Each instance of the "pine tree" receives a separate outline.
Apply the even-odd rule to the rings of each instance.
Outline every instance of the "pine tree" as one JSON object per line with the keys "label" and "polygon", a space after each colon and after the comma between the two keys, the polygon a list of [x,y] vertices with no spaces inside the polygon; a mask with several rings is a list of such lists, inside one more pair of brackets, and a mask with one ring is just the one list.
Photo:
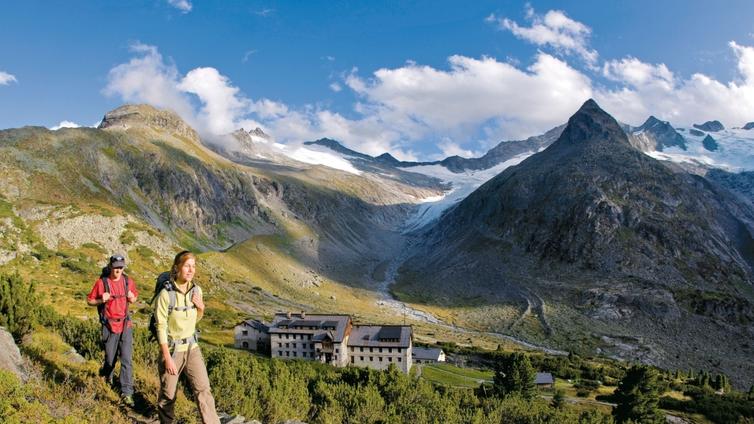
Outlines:
{"label": "pine tree", "polygon": [[754,385],[752,385],[749,390],[748,393],[748,399],[750,400],[754,400]]}
{"label": "pine tree", "polygon": [[658,424],[665,423],[665,419],[658,407],[659,401],[659,395],[658,372],[652,368],[641,364],[630,368],[625,376],[621,381],[615,393],[617,404],[612,411],[617,423],[624,423],[630,421],[651,424]]}
{"label": "pine tree", "polygon": [[16,342],[20,342],[23,337],[31,331],[36,315],[35,311],[37,307],[36,294],[35,288],[33,283],[27,285],[22,280],[19,274],[16,273],[11,275],[0,275],[0,326],[6,327],[8,331],[12,334]]}
{"label": "pine tree", "polygon": [[505,397],[511,394],[517,393],[526,399],[531,399],[536,396],[535,377],[535,372],[528,357],[522,353],[514,353],[507,358],[500,361],[496,364],[496,369],[493,381],[493,387],[496,394],[500,397]]}

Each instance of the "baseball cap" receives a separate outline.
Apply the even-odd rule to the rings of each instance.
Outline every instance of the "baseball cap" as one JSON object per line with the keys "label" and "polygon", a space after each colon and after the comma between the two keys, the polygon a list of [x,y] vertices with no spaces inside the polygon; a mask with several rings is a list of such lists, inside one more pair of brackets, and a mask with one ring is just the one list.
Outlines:
{"label": "baseball cap", "polygon": [[112,268],[125,267],[126,264],[125,257],[126,256],[121,253],[116,253],[109,258],[109,266]]}

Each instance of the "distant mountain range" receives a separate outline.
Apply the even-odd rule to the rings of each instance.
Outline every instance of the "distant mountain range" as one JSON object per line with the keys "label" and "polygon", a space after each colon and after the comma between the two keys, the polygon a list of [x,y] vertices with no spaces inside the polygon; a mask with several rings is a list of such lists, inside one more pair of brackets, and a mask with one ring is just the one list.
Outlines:
{"label": "distant mountain range", "polygon": [[[0,203],[5,237],[0,238],[0,264],[30,264],[29,255],[42,245],[51,250],[66,245],[82,256],[122,248],[144,265],[153,262],[152,252],[187,247],[200,251],[218,282],[229,272],[237,278],[229,302],[244,311],[261,301],[255,289],[239,288],[247,278],[273,290],[258,313],[310,304],[373,316],[391,295],[441,313],[446,327],[511,335],[554,348],[654,363],[665,367],[724,370],[741,384],[754,381],[749,361],[754,355],[754,277],[754,125],[728,129],[712,121],[684,129],[651,116],[639,128],[619,123],[590,100],[565,124],[526,140],[503,141],[479,158],[451,157],[435,162],[405,162],[386,153],[375,157],[352,150],[329,138],[284,146],[258,127],[208,139],[202,137],[174,113],[143,105],[127,105],[106,114],[99,128],[48,129],[34,127],[0,130]],[[352,304],[339,303],[345,286],[359,291]]]}

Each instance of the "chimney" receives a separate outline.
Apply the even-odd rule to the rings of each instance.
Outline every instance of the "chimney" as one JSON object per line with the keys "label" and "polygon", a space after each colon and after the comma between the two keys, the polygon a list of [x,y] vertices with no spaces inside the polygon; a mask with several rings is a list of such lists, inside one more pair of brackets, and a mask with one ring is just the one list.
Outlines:
{"label": "chimney", "polygon": [[301,319],[305,319],[306,318],[306,314],[305,311],[301,311],[301,315],[300,313]]}
{"label": "chimney", "polygon": [[289,310],[286,314],[287,319],[291,319],[291,313]]}

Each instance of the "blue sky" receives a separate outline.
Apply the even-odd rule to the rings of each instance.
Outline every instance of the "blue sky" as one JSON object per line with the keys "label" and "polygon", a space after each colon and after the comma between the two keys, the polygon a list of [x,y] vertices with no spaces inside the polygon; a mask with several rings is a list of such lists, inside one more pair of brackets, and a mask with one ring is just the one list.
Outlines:
{"label": "blue sky", "polygon": [[700,2],[679,1],[579,2],[425,1],[404,2],[139,0],[130,1],[5,2],[0,11],[0,128],[39,125],[54,127],[63,121],[94,126],[105,112],[127,102],[145,102],[175,110],[208,138],[239,127],[260,126],[281,142],[294,143],[324,136],[335,138],[352,148],[374,155],[387,151],[406,159],[433,159],[452,154],[479,155],[502,140],[536,135],[566,120],[586,98],[593,97],[618,119],[637,126],[651,113],[680,126],[717,118],[730,127],[754,120],[754,19],[754,1]]}

